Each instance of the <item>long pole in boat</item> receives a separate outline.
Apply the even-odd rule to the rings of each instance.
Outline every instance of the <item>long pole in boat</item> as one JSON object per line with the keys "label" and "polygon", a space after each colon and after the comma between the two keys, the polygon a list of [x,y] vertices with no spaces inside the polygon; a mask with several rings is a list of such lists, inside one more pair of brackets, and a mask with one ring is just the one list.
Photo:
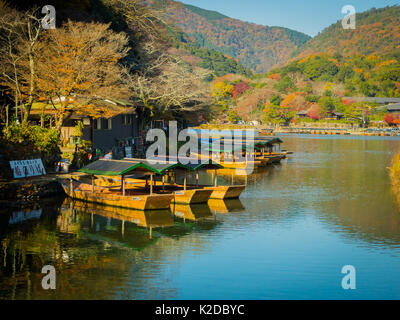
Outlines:
{"label": "long pole in boat", "polygon": [[162,190],[164,193],[165,189],[165,175],[163,175],[162,178]]}
{"label": "long pole in boat", "polygon": [[92,190],[92,193],[94,193],[94,175],[91,175]]}
{"label": "long pole in boat", "polygon": [[187,187],[187,174],[185,169],[184,174],[184,191],[186,191]]}
{"label": "long pole in boat", "polygon": [[153,193],[153,173],[151,173],[150,176],[150,195],[154,194]]}
{"label": "long pole in boat", "polygon": [[199,173],[197,169],[196,174],[196,186],[198,189],[199,185]]}
{"label": "long pole in boat", "polygon": [[125,196],[125,176],[123,175],[122,174],[121,181],[122,195]]}
{"label": "long pole in boat", "polygon": [[214,186],[217,187],[218,186],[218,182],[217,169],[215,169],[215,173],[214,178],[215,182],[214,180]]}

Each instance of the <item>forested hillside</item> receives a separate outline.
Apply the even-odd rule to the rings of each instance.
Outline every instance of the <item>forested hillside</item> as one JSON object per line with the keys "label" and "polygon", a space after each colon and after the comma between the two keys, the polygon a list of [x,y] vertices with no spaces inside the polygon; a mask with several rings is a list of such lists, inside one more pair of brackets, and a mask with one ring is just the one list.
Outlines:
{"label": "forested hillside", "polygon": [[165,14],[168,21],[184,31],[194,41],[202,47],[219,51],[226,55],[237,59],[245,66],[257,72],[265,72],[274,65],[282,63],[288,60],[293,51],[297,49],[305,43],[310,37],[302,33],[285,28],[269,26],[263,26],[230,18],[216,12],[202,9],[171,0],[147,0],[146,2],[151,4],[156,7]]}
{"label": "forested hillside", "polygon": [[342,26],[341,20],[331,25],[314,38],[309,41],[302,49],[295,52],[303,57],[312,54],[324,52],[332,55],[336,53],[346,56],[357,54],[362,54],[366,55],[373,54],[385,54],[393,52],[393,50],[400,49],[400,6],[393,6],[378,9],[374,9],[364,12],[356,14],[356,30],[349,29],[345,30]]}
{"label": "forested hillside", "polygon": [[[373,9],[356,15],[356,30],[344,30],[340,21],[329,27],[305,45],[301,50],[293,53],[295,58],[279,67],[270,69],[266,74],[259,74],[248,78],[231,75],[214,81],[213,95],[216,114],[223,118],[228,114],[230,120],[245,119],[256,119],[269,122],[310,121],[318,121],[327,117],[331,117],[333,112],[341,113],[346,121],[357,123],[366,119],[384,121],[391,124],[400,119],[400,115],[391,115],[392,119],[385,114],[384,110],[373,104],[356,103],[343,97],[355,96],[378,97],[400,97],[400,5],[378,9]],[[303,112],[304,118],[298,118],[297,112]]]}
{"label": "forested hillside", "polygon": [[[382,121],[385,117],[385,112],[373,103],[357,103],[343,97],[361,96],[374,97],[400,97],[400,53],[394,53],[384,55],[356,55],[345,57],[338,55],[319,54],[297,59],[283,67],[274,69],[263,75],[254,75],[250,78],[234,75],[229,75],[215,80],[213,86],[214,110],[217,118],[233,121],[241,119],[249,120],[254,119],[276,123],[307,120],[316,121],[331,116],[334,111],[343,114],[345,121],[357,123],[363,119],[378,120]],[[307,119],[297,119],[297,113],[303,111]],[[388,123],[392,120],[387,118]]]}

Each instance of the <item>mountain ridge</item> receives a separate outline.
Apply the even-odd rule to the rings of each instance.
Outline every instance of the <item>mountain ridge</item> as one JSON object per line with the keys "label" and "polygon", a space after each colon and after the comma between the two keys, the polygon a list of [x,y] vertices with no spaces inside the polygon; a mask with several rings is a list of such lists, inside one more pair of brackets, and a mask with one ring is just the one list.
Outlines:
{"label": "mountain ridge", "polygon": [[303,33],[287,28],[274,26],[265,26],[228,17],[218,12],[204,9],[172,0],[148,0],[147,2],[158,7],[162,8],[165,13],[167,21],[182,30],[196,42],[200,45],[206,48],[220,51],[224,54],[237,59],[245,66],[257,72],[266,72],[273,66],[285,62],[290,58],[293,51],[299,48],[311,38],[311,37]]}

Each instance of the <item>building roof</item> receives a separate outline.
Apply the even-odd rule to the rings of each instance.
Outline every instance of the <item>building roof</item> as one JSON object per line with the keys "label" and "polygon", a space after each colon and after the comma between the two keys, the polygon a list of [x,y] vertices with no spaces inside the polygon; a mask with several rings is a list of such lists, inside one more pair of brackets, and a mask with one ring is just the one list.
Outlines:
{"label": "building roof", "polygon": [[392,112],[399,112],[400,110],[400,103],[395,103],[397,104],[391,104],[386,107],[387,109],[387,111]]}
{"label": "building roof", "polygon": [[356,102],[375,102],[379,104],[385,104],[396,103],[400,103],[400,98],[396,98],[378,97],[343,97],[344,99],[349,100]]}
{"label": "building roof", "polygon": [[335,111],[331,113],[334,115],[339,116],[344,116],[344,113],[339,112]]}
{"label": "building roof", "polygon": [[299,112],[298,111],[297,115],[307,115],[308,113],[308,111],[307,110],[303,110]]}

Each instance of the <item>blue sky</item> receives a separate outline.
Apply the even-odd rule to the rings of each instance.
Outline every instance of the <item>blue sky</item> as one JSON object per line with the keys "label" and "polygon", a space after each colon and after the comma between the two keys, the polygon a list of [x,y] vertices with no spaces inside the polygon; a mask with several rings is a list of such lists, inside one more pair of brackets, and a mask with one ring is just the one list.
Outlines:
{"label": "blue sky", "polygon": [[324,29],[344,16],[341,12],[342,7],[346,5],[353,5],[358,13],[374,7],[379,8],[391,5],[400,4],[400,0],[295,0],[181,0],[181,2],[194,5],[209,10],[214,10],[233,18],[264,25],[273,26],[281,26],[296,30],[314,36]]}

